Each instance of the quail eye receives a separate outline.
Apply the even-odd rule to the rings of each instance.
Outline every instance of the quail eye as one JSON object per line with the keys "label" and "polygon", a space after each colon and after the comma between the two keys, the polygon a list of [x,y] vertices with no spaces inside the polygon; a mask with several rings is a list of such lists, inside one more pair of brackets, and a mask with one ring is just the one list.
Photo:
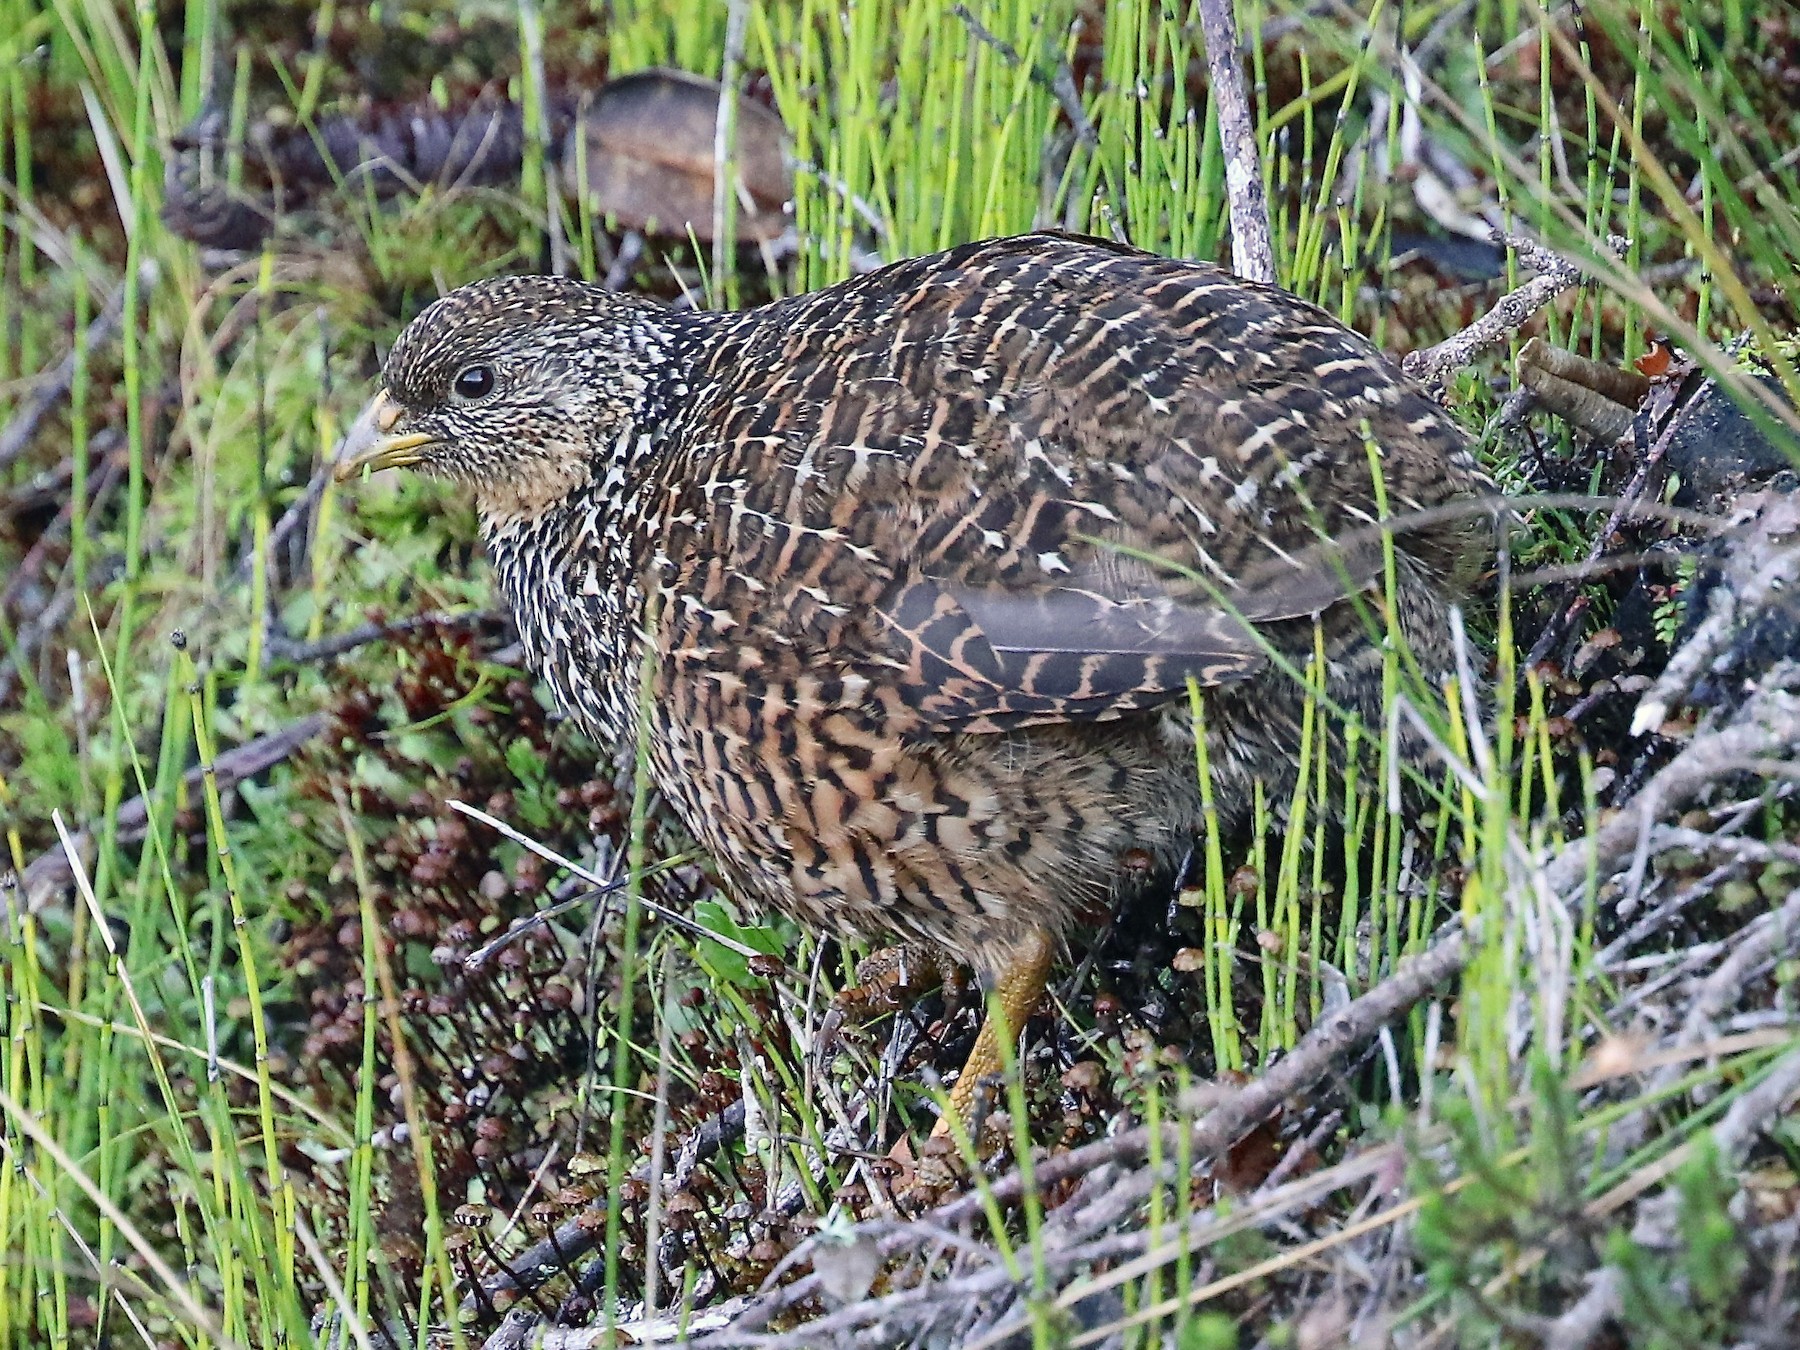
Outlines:
{"label": "quail eye", "polygon": [[492,366],[478,364],[463,368],[453,379],[452,390],[457,397],[467,400],[478,400],[488,395],[494,388],[495,378]]}

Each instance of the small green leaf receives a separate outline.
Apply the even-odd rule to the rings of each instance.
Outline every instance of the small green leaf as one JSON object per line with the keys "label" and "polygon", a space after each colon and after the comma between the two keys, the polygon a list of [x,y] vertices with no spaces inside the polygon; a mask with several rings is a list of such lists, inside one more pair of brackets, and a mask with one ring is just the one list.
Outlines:
{"label": "small green leaf", "polygon": [[1240,1343],[1238,1324],[1234,1318],[1219,1312],[1204,1312],[1188,1322],[1182,1331],[1179,1341],[1179,1350],[1236,1350]]}
{"label": "small green leaf", "polygon": [[[694,917],[701,926],[720,936],[769,955],[780,955],[783,945],[775,929],[767,926],[745,926],[739,923],[724,904],[717,900],[703,900],[694,905]],[[747,960],[742,954],[720,943],[702,940],[700,955],[705,964],[720,977],[735,985],[760,987],[764,981],[750,973]]]}

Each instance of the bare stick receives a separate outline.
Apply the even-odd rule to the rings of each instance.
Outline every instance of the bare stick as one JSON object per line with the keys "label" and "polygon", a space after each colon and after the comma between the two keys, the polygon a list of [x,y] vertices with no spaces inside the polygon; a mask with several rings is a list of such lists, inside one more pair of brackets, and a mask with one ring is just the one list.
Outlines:
{"label": "bare stick", "polygon": [[[870,1326],[889,1338],[880,1344],[898,1344],[902,1325],[919,1338],[933,1329],[942,1333],[945,1310],[1017,1289],[1016,1274],[982,1246],[934,1222],[928,1215],[898,1224],[873,1220],[865,1229],[892,1228],[900,1246],[939,1242],[976,1258],[977,1268],[944,1284],[922,1283],[852,1304],[786,1332],[734,1336],[743,1326],[717,1317],[727,1307],[740,1314],[754,1305],[744,1298],[695,1314],[672,1314],[622,1324],[621,1329],[646,1344],[671,1337],[684,1325],[689,1334],[708,1328],[686,1318],[711,1318],[710,1328],[725,1330],[725,1336],[701,1342],[709,1346],[748,1345],[789,1347],[803,1343],[830,1345],[866,1344]],[[1044,1274],[1058,1274],[1104,1261],[1139,1258],[1152,1246],[1167,1250],[1177,1241],[1204,1243],[1258,1227],[1393,1166],[1399,1147],[1389,1145],[1361,1153],[1333,1167],[1273,1188],[1263,1187],[1241,1207],[1225,1215],[1209,1209],[1191,1216],[1173,1241],[1169,1230],[1140,1229],[1072,1245],[1066,1233],[1045,1231],[1044,1249],[1038,1256]],[[601,1343],[606,1328],[594,1327],[563,1335],[548,1331],[542,1345],[572,1350],[590,1350]],[[491,1337],[483,1350],[504,1350],[505,1343]],[[848,1339],[857,1328],[864,1328],[862,1338]],[[1006,1327],[988,1336],[1005,1336]]]}
{"label": "bare stick", "polygon": [[[1638,465],[1605,526],[1595,537],[1584,564],[1590,567],[1601,559],[1622,524],[1641,509],[1647,487],[1670,446],[1687,408],[1694,404],[1690,400],[1678,409],[1671,409],[1655,441]],[[1577,615],[1584,598],[1579,593],[1579,579],[1572,579],[1565,587],[1566,600],[1560,602],[1519,669],[1530,670],[1543,661]],[[1680,391],[1675,383],[1653,388],[1645,417],[1647,425],[1655,425],[1660,414],[1656,400],[1666,399],[1673,403]]]}
{"label": "bare stick", "polygon": [[351,630],[309,643],[298,642],[282,633],[271,632],[267,640],[267,649],[275,659],[297,664],[333,659],[369,644],[437,629],[457,631],[478,628],[489,623],[502,623],[508,617],[495,611],[476,610],[462,613],[427,611],[407,618],[384,623],[368,623]]}
{"label": "bare stick", "polygon": [[[1031,72],[1034,82],[1040,83],[1052,93],[1081,143],[1090,147],[1098,146],[1099,137],[1082,104],[1072,71],[1067,61],[1060,61],[1053,67],[1038,67]],[[962,22],[972,37],[996,51],[1009,66],[1017,67],[1023,59],[1017,49],[985,27],[966,5],[958,3],[951,6],[950,13]]]}
{"label": "bare stick", "polygon": [[1622,1277],[1616,1267],[1604,1266],[1590,1274],[1588,1292],[1547,1327],[1543,1340],[1545,1350],[1585,1350],[1597,1340],[1620,1309]]}
{"label": "bare stick", "polygon": [[1730,559],[1726,576],[1707,593],[1707,615],[1672,657],[1650,691],[1642,698],[1632,720],[1633,736],[1656,730],[1726,646],[1741,616],[1761,614],[1800,578],[1800,548],[1790,542],[1800,535],[1800,509],[1787,494],[1741,498],[1741,503],[1756,503],[1747,525],[1753,523],[1755,534],[1746,536],[1743,547]]}
{"label": "bare stick", "polygon": [[[1553,299],[1582,281],[1582,268],[1528,239],[1508,234],[1501,240],[1518,253],[1522,264],[1538,274],[1501,298],[1491,310],[1465,329],[1440,343],[1408,354],[1401,363],[1406,373],[1429,385],[1438,385],[1449,372],[1467,365],[1480,352],[1506,339]],[[1623,241],[1615,239],[1608,242],[1615,248]]]}
{"label": "bare stick", "polygon": [[[13,575],[0,590],[0,612],[9,611],[26,589],[37,584],[58,544],[71,534],[75,513],[75,500],[71,494],[61,505],[56,516],[21,560]],[[123,439],[109,429],[92,438],[91,450],[101,452],[98,471],[92,474],[88,483],[87,519],[90,525],[126,472],[127,458],[122,448],[109,448]]]}
{"label": "bare stick", "polygon": [[1740,1097],[1712,1130],[1713,1141],[1719,1152],[1732,1166],[1740,1166],[1751,1142],[1800,1094],[1800,1052],[1789,1052],[1761,1083]]}
{"label": "bare stick", "polygon": [[[1195,1157],[1221,1152],[1292,1096],[1324,1078],[1339,1057],[1355,1049],[1445,981],[1460,972],[1469,958],[1465,938],[1458,926],[1449,925],[1423,953],[1404,962],[1392,976],[1313,1026],[1288,1055],[1209,1111],[1188,1130],[1189,1147]],[[1104,1163],[1135,1163],[1150,1155],[1154,1133],[1146,1126],[1039,1161],[1031,1173],[1034,1184],[1041,1189],[1084,1174]],[[982,1195],[973,1193],[941,1207],[931,1217],[941,1225],[950,1226],[979,1216],[985,1208]],[[999,1204],[1011,1203],[1024,1196],[1024,1176],[1016,1170],[993,1185],[988,1194]],[[1165,1148],[1172,1152],[1179,1127],[1164,1130]]]}
{"label": "bare stick", "polygon": [[[24,678],[41,649],[69,618],[74,611],[77,597],[73,585],[72,569],[65,569],[53,598],[39,611],[19,627],[11,650],[0,655],[0,704],[4,704]],[[124,570],[123,559],[115,555],[101,560],[91,568],[88,579],[89,593],[98,593]]]}
{"label": "bare stick", "polygon": [[[1336,1014],[1318,1023],[1291,1053],[1192,1123],[1165,1125],[1160,1136],[1165,1159],[1184,1155],[1198,1163],[1220,1156],[1282,1103],[1315,1088],[1351,1053],[1465,967],[1470,945],[1453,924],[1443,929],[1427,950]],[[1641,830],[1750,758],[1775,754],[1795,737],[1800,721],[1800,699],[1771,688],[1747,705],[1737,722],[1701,737],[1647,784],[1636,801],[1589,838],[1568,844],[1543,867],[1546,881],[1573,904],[1581,905],[1591,867],[1606,875],[1629,856]],[[984,1217],[989,1203],[1005,1208],[1025,1195],[1026,1179],[1018,1171],[998,1179],[985,1193],[961,1196],[907,1224],[875,1219],[858,1226],[860,1239],[874,1243],[885,1261]],[[1038,1161],[1030,1183],[1036,1189],[1113,1170],[1140,1168],[1160,1138],[1143,1127]],[[820,1295],[816,1272],[736,1306],[736,1317],[702,1342],[709,1345],[766,1346],[797,1343],[796,1333],[766,1333],[770,1320]],[[840,1310],[808,1325],[804,1338],[820,1342],[878,1322],[891,1329],[945,1292],[923,1286]],[[1110,1192],[1063,1230],[1071,1235],[1053,1248],[1048,1260],[1059,1270],[1105,1256],[1122,1257],[1136,1253],[1131,1241],[1102,1239],[1099,1245],[1081,1244],[1072,1237],[1117,1218],[1120,1206]],[[1012,1277],[997,1264],[953,1281],[958,1297],[983,1297],[1001,1293]],[[1745,1109],[1744,1119],[1762,1119],[1792,1091],[1785,1075]],[[1151,1179],[1132,1175],[1122,1197],[1135,1197]],[[571,1332],[560,1344],[574,1350],[594,1342]],[[1582,1316],[1571,1316],[1564,1330],[1573,1338],[1583,1328]],[[1583,1315],[1604,1300],[1597,1294]],[[803,1261],[805,1247],[792,1254]]]}
{"label": "bare stick", "polygon": [[[1579,893],[1590,870],[1601,880],[1611,874],[1626,857],[1647,851],[1650,831],[1660,818],[1683,805],[1710,784],[1744,770],[1749,764],[1767,756],[1791,756],[1800,744],[1800,698],[1776,688],[1749,701],[1735,723],[1708,734],[1696,736],[1682,752],[1655,774],[1623,809],[1608,818],[1592,833],[1565,846],[1545,867],[1545,880],[1554,893],[1568,897]],[[1635,871],[1641,866],[1641,855],[1632,863]]]}
{"label": "bare stick", "polygon": [[1225,154],[1234,270],[1248,280],[1273,284],[1276,277],[1260,161],[1248,98],[1242,73],[1232,0],[1201,0],[1199,5],[1210,76],[1211,97],[1217,114]]}

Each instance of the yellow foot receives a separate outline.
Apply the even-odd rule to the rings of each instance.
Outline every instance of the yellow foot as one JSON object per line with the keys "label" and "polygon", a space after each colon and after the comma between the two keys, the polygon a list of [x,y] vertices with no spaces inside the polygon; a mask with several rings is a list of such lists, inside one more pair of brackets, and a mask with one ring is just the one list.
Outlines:
{"label": "yellow foot", "polygon": [[[949,1096],[950,1110],[967,1130],[972,1126],[978,1097],[983,1081],[1002,1072],[1007,1059],[1002,1047],[1016,1046],[1018,1034],[1036,1007],[1046,986],[1055,947],[1048,932],[1036,930],[1014,950],[997,971],[988,1009],[975,1044]],[[950,1133],[949,1115],[939,1119],[932,1137],[942,1137]]]}

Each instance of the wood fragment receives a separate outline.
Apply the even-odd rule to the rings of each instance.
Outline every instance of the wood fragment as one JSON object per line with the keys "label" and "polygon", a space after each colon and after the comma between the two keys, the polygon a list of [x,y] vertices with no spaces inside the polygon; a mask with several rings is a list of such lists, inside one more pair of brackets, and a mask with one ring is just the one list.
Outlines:
{"label": "wood fragment", "polygon": [[1542,408],[1600,441],[1610,444],[1629,432],[1634,412],[1604,395],[1553,373],[1544,367],[1528,362],[1522,353],[1516,368],[1518,380],[1534,394]]}
{"label": "wood fragment", "polygon": [[[0,653],[0,705],[4,705],[24,679],[23,673],[37,657],[50,637],[69,619],[75,608],[76,598],[72,575],[65,571],[53,598],[27,622],[20,625],[10,649]],[[124,571],[124,560],[118,554],[97,561],[91,568],[87,577],[90,593],[97,593]]]}
{"label": "wood fragment", "polygon": [[[1080,143],[1090,147],[1099,146],[1099,136],[1082,103],[1070,64],[1065,60],[1060,60],[1052,67],[1035,69],[1031,73],[1033,79],[1046,87],[1057,101]],[[965,4],[957,3],[951,6],[950,13],[959,19],[975,39],[992,48],[1012,67],[1018,67],[1023,59],[1016,48],[984,26]]]}
{"label": "wood fragment", "polygon": [[1630,409],[1635,409],[1651,389],[1652,381],[1642,374],[1589,358],[1545,342],[1541,337],[1534,336],[1525,343],[1520,353],[1519,362],[1537,367],[1558,378],[1572,382]]}
{"label": "wood fragment", "polygon": [[1597,1340],[1620,1310],[1623,1277],[1615,1267],[1604,1266],[1590,1274],[1588,1291],[1549,1325],[1543,1339],[1545,1350],[1585,1350]]}
{"label": "wood fragment", "polygon": [[[1185,1125],[1167,1124],[1155,1132],[1144,1126],[1036,1162],[1029,1184],[1037,1193],[1103,1165],[1139,1165],[1160,1142],[1165,1159],[1178,1156],[1184,1133],[1189,1156],[1197,1163],[1221,1152],[1281,1103],[1325,1078],[1349,1050],[1354,1050],[1464,967],[1470,950],[1458,923],[1446,925],[1425,951],[1403,963],[1394,974],[1312,1028],[1289,1054],[1195,1121]],[[727,1330],[698,1342],[711,1347],[774,1344],[760,1332],[773,1317],[819,1294],[818,1276],[810,1274],[753,1302]],[[983,1217],[992,1205],[1007,1207],[1022,1198],[1028,1186],[1024,1174],[1015,1170],[981,1191],[962,1196],[920,1216],[928,1229],[949,1230]],[[889,1225],[877,1220],[883,1253],[894,1254],[919,1241],[916,1224]],[[828,1331],[831,1319],[822,1319],[809,1330]],[[832,1317],[840,1321],[854,1309],[846,1309]]]}
{"label": "wood fragment", "polygon": [[[711,186],[712,286],[720,288],[731,260],[729,255],[737,236],[736,219],[739,197],[750,197],[738,169],[738,122],[741,97],[739,90],[746,41],[747,7],[745,0],[729,0],[725,49],[716,106],[712,151],[713,180]],[[782,221],[780,210],[775,211],[775,223]],[[780,153],[779,137],[774,148]]]}
{"label": "wood fragment", "polygon": [[[1661,382],[1651,393],[1655,401],[1645,414],[1647,426],[1661,426],[1648,454],[1642,458],[1603,528],[1596,536],[1583,565],[1590,567],[1601,560],[1621,526],[1644,506],[1643,498],[1681,423],[1683,378]],[[1580,593],[1580,579],[1572,579],[1565,585],[1564,596],[1518,669],[1523,673],[1541,663],[1578,616],[1585,599]]]}
{"label": "wood fragment", "polygon": [[1754,493],[1743,498],[1733,523],[1742,532],[1743,546],[1727,563],[1727,583],[1712,586],[1706,596],[1707,612],[1668,662],[1636,709],[1631,726],[1631,734],[1639,737],[1658,728],[1725,648],[1741,616],[1759,613],[1800,580],[1800,503],[1787,493]]}
{"label": "wood fragment", "polygon": [[1721,1157],[1732,1167],[1740,1166],[1752,1140],[1788,1109],[1800,1092],[1800,1052],[1790,1052],[1762,1082],[1739,1098],[1712,1130],[1713,1141]]}
{"label": "wood fragment", "polygon": [[478,629],[488,624],[506,626],[510,617],[488,609],[459,613],[430,611],[385,623],[366,623],[348,631],[307,643],[300,642],[272,627],[266,637],[266,650],[273,659],[295,664],[305,664],[334,658],[375,642],[412,635],[434,629],[457,631]]}
{"label": "wood fragment", "polygon": [[[0,613],[9,613],[29,588],[38,584],[57,545],[71,533],[74,517],[73,496],[63,501],[56,515],[20,561],[13,574],[0,589]],[[101,511],[127,471],[127,457],[122,447],[122,437],[109,427],[97,434],[90,444],[90,454],[96,464],[87,484],[87,518],[91,529],[95,515]]]}

